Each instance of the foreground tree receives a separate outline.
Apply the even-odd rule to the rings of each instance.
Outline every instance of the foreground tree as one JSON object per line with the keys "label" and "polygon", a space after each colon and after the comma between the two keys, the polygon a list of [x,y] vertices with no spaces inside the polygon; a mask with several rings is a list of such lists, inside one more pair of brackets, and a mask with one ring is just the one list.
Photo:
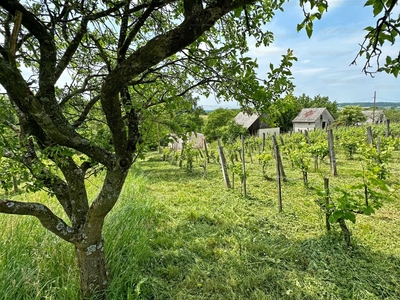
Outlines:
{"label": "foreground tree", "polygon": [[[112,209],[118,199],[130,167],[141,152],[151,119],[166,112],[176,112],[182,110],[183,97],[193,89],[206,94],[212,92],[220,99],[235,97],[245,107],[261,108],[265,103],[267,91],[270,99],[293,87],[287,79],[290,74],[289,68],[294,58],[290,51],[282,58],[282,65],[271,69],[263,87],[255,74],[256,62],[244,56],[247,49],[246,36],[253,35],[259,44],[268,45],[272,40],[272,33],[259,30],[263,24],[272,18],[274,10],[281,6],[282,2],[256,2],[251,0],[185,1],[111,1],[28,1],[6,0],[0,2],[0,15],[2,42],[0,49],[0,84],[8,95],[1,98],[1,113],[8,112],[7,119],[3,120],[1,140],[2,167],[10,165],[30,182],[20,186],[26,191],[46,190],[64,210],[66,218],[57,215],[44,204],[5,199],[0,200],[0,213],[35,216],[47,229],[74,246],[80,271],[82,297],[102,296],[109,282],[104,253],[103,227],[105,217]],[[99,167],[105,170],[104,182],[94,199],[89,199],[85,186],[85,179]]]}

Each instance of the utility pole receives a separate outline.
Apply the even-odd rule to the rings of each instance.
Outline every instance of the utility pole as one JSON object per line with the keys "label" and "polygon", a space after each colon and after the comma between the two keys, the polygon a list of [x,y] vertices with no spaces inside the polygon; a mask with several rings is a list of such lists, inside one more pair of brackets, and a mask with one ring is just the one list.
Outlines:
{"label": "utility pole", "polygon": [[373,112],[372,119],[372,123],[375,124],[375,118],[376,102],[376,91],[374,91],[374,101]]}

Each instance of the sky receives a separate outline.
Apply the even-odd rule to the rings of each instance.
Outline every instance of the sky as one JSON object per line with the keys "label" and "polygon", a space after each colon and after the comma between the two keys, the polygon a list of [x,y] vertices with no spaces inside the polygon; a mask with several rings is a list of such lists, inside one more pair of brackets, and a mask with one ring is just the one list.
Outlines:
{"label": "sky", "polygon": [[[258,73],[260,77],[265,78],[271,62],[276,66],[279,62],[281,57],[290,47],[298,60],[291,68],[295,83],[294,95],[298,96],[304,93],[312,98],[317,95],[328,96],[330,101],[335,101],[339,103],[352,102],[373,102],[376,91],[376,102],[400,102],[400,78],[396,78],[392,75],[384,73],[378,73],[373,77],[363,74],[362,69],[365,63],[365,56],[357,59],[357,65],[350,65],[356,56],[366,33],[363,29],[368,26],[374,26],[376,22],[372,12],[372,6],[364,7],[365,0],[338,0],[328,1],[330,6],[320,20],[314,20],[314,30],[311,38],[308,38],[305,30],[297,32],[297,25],[304,19],[302,10],[299,5],[297,0],[283,4],[284,12],[277,11],[271,23],[267,24],[266,28],[274,33],[274,42],[271,46],[255,48],[254,44],[250,46],[249,56],[256,58],[259,65]],[[235,101],[218,103],[212,96],[208,98],[201,97],[198,105],[207,110],[220,107],[233,108],[239,107]],[[386,49],[381,58],[385,58],[388,53],[396,57],[399,52],[399,43]],[[396,8],[396,15],[400,10]]]}

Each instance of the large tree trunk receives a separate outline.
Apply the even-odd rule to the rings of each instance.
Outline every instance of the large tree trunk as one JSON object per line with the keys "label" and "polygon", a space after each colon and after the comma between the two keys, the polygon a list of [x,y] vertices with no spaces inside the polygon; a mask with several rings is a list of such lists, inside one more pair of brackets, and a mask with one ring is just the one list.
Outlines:
{"label": "large tree trunk", "polygon": [[108,277],[108,273],[106,267],[106,262],[104,252],[104,243],[105,242],[101,241],[97,243],[92,245],[81,247],[83,246],[75,246],[77,259],[78,259],[78,266],[80,270],[81,292],[81,299],[93,299],[94,294],[96,299],[105,299],[105,290],[107,289],[109,281]]}

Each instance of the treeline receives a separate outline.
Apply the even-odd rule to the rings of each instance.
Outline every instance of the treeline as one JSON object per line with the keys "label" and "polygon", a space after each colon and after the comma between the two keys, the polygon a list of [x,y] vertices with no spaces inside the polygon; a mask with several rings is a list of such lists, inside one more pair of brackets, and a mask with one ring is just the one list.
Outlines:
{"label": "treeline", "polygon": [[[360,106],[364,108],[372,108],[374,107],[374,103],[372,102],[348,102],[344,103],[339,103],[337,104],[339,108],[341,108],[347,106]],[[381,109],[389,108],[400,109],[400,103],[398,102],[377,102],[376,104],[375,102],[375,107]]]}

